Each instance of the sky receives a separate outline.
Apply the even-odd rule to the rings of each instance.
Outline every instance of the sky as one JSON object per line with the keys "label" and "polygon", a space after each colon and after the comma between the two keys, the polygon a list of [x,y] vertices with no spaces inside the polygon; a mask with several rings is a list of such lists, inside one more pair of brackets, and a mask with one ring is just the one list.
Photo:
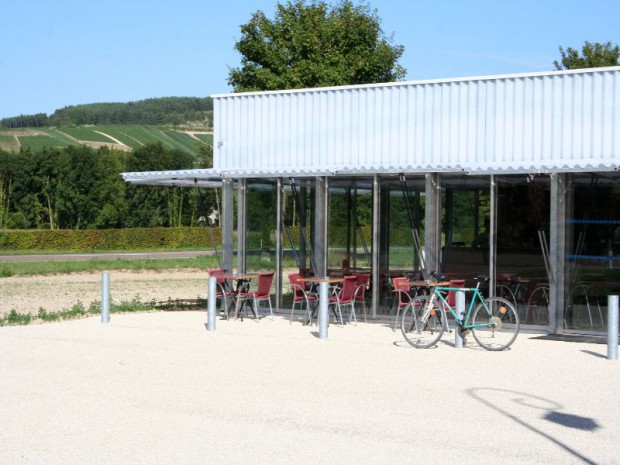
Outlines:
{"label": "sky", "polygon": [[[259,9],[272,19],[278,0],[167,0],[31,0],[27,1],[1,0],[0,15],[3,19],[0,31],[0,119],[22,114],[51,113],[66,106],[103,102],[126,102],[151,98],[177,96],[204,97],[233,91],[227,83],[229,70],[240,65],[241,57],[234,47],[241,36],[240,27]],[[546,71],[553,69],[553,61],[560,59],[559,46],[581,49],[585,41],[620,44],[620,0],[370,0],[368,5],[377,10],[384,33],[396,45],[404,45],[405,51],[399,62],[407,70],[406,81]]]}

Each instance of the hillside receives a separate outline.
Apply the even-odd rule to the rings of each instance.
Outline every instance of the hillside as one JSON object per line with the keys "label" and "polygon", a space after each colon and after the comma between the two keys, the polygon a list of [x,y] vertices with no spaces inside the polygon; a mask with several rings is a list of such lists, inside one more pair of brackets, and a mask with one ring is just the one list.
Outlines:
{"label": "hillside", "polygon": [[62,127],[109,124],[168,126],[208,129],[212,128],[213,102],[211,98],[179,97],[162,97],[130,102],[116,103],[96,103],[68,106],[57,110],[49,116],[43,113],[32,115],[23,115],[0,119],[0,127],[12,129],[21,128]]}
{"label": "hillside", "polygon": [[0,119],[0,149],[9,152],[18,152],[21,148],[36,151],[48,146],[58,148],[81,144],[95,148],[106,146],[119,150],[130,151],[150,143],[161,143],[165,148],[182,150],[195,156],[199,155],[199,142],[212,143],[212,132],[213,103],[211,98],[181,97],[163,97],[123,103],[97,103],[68,106],[57,110],[49,116],[43,113],[34,115],[23,115]]}
{"label": "hillside", "polygon": [[135,125],[109,124],[107,125],[90,125],[69,127],[47,128],[26,128],[6,129],[0,128],[0,149],[9,152],[17,152],[21,149],[39,150],[45,147],[66,147],[72,145],[85,145],[95,148],[106,146],[117,150],[130,151],[151,143],[161,143],[165,148],[182,150],[195,156],[199,156],[199,141],[212,144],[212,132],[204,129],[195,129],[160,128],[155,126],[133,124]]}

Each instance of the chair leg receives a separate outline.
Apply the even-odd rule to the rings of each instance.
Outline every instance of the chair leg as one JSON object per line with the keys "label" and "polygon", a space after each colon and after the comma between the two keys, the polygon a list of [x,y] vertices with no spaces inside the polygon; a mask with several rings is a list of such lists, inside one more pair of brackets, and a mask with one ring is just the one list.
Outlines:
{"label": "chair leg", "polygon": [[356,316],[354,305],[354,301],[350,304],[349,323],[355,322],[355,325],[357,325],[357,321]]}
{"label": "chair leg", "polygon": [[293,297],[293,301],[291,311],[290,320],[290,324],[292,324],[293,313],[294,311],[295,305],[295,301]]}
{"label": "chair leg", "polygon": [[400,305],[397,305],[396,315],[395,320],[393,331],[394,332],[396,332],[397,327],[398,323],[398,319],[400,312]]}
{"label": "chair leg", "polygon": [[337,307],[338,307],[338,311],[340,322],[340,326],[344,326],[343,318],[342,313],[342,309],[340,304],[338,304]]}
{"label": "chair leg", "polygon": [[273,308],[271,302],[270,297],[267,299],[269,304],[271,316],[272,322],[274,319],[274,315]]}
{"label": "chair leg", "polygon": [[312,325],[312,312],[310,304],[308,300],[306,300],[306,309],[307,319],[308,325]]}

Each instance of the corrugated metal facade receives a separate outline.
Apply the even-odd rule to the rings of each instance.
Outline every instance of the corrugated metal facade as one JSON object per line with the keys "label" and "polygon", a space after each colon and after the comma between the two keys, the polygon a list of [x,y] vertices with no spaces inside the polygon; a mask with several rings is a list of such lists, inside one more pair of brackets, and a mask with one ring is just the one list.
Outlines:
{"label": "corrugated metal facade", "polygon": [[617,169],[620,162],[620,67],[583,70],[449,80],[441,80],[273,92],[214,95],[214,168],[235,177],[324,173],[367,173],[437,171],[493,172],[570,171]]}

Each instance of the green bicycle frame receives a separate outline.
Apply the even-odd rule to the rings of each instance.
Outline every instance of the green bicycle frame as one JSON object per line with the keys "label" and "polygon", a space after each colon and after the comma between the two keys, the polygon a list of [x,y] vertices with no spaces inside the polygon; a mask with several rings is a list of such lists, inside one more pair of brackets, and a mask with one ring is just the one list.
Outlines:
{"label": "green bicycle frame", "polygon": [[[495,323],[487,323],[475,324],[467,323],[470,319],[476,302],[479,301],[486,311],[488,316],[492,315],[478,287],[470,288],[460,288],[437,286],[434,289],[433,294],[438,298],[441,303],[443,308],[449,310],[452,315],[459,326],[464,329],[469,329],[483,327],[495,326]],[[470,302],[467,310],[462,320],[448,303],[442,292],[449,292],[450,291],[473,292],[473,297]]]}

